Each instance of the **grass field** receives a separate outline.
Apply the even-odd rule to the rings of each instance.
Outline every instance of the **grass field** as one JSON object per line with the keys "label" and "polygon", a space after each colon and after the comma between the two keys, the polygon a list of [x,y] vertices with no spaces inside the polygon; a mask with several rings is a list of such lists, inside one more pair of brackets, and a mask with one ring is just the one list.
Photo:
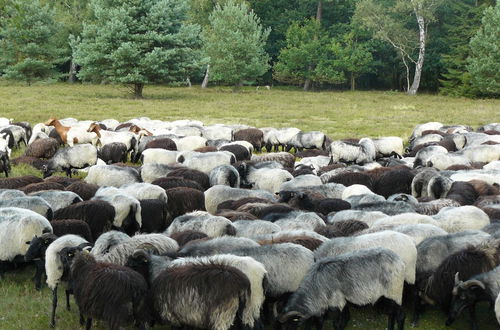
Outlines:
{"label": "grass field", "polygon": [[[299,90],[274,88],[270,91],[247,88],[235,94],[230,89],[214,88],[203,90],[196,88],[174,88],[146,86],[145,99],[137,100],[126,98],[126,88],[106,85],[68,85],[64,84],[27,86],[0,82],[0,116],[33,123],[44,121],[51,116],[98,120],[108,118],[123,120],[144,115],[153,119],[170,120],[190,118],[200,120],[206,124],[217,123],[242,123],[259,127],[272,126],[277,127],[294,126],[304,130],[321,130],[333,138],[394,135],[407,138],[416,124],[429,121],[438,121],[448,124],[466,124],[475,127],[487,123],[500,121],[500,100],[475,100],[428,95],[411,97],[401,93],[389,92],[331,92],[305,93]],[[48,329],[51,301],[51,291],[45,287],[38,293],[30,279],[35,272],[31,267],[10,272],[0,282],[0,329]],[[347,329],[386,329],[386,317],[368,308],[354,311]],[[445,317],[436,310],[431,310],[424,315],[418,329],[432,330],[449,329],[469,329],[464,316],[451,327],[444,327]],[[78,316],[74,308],[70,313],[64,309],[63,289],[59,290],[58,329],[79,329]],[[492,312],[484,304],[479,311],[480,329],[498,329]],[[30,167],[14,167],[12,175],[39,174]],[[95,329],[106,329],[105,325],[97,323]],[[20,150],[14,153],[14,157],[21,154]],[[411,317],[407,309],[407,320]]]}

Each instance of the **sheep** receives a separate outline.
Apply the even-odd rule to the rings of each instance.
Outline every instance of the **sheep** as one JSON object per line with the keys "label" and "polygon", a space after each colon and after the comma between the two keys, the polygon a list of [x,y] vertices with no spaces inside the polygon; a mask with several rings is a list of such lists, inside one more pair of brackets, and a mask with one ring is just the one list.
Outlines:
{"label": "sheep", "polygon": [[95,194],[99,188],[99,186],[92,184],[87,183],[83,181],[78,181],[76,182],[71,184],[64,189],[67,191],[72,192],[76,194],[82,198],[82,200],[86,201],[91,199]]}
{"label": "sheep", "polygon": [[368,189],[373,190],[373,181],[371,177],[367,174],[359,172],[353,172],[345,171],[330,178],[325,182],[331,182],[335,183],[342,184],[347,187],[356,184],[363,185],[367,187]]}
{"label": "sheep", "polygon": [[393,251],[405,262],[405,274],[404,278],[406,283],[411,284],[415,284],[415,270],[417,258],[417,250],[414,241],[408,236],[398,232],[390,231],[379,232],[361,235],[353,237],[342,237],[334,238],[324,244],[315,251],[315,260],[319,260],[323,258],[335,256],[362,249],[378,247],[383,247]]}
{"label": "sheep", "polygon": [[426,196],[434,199],[445,198],[448,193],[454,181],[449,178],[441,175],[434,175],[429,181],[427,187],[427,192]]}
{"label": "sheep", "polygon": [[213,140],[222,139],[229,140],[229,141],[233,140],[233,129],[230,127],[223,125],[212,125],[210,126],[206,126],[202,128],[202,136],[208,140]]}
{"label": "sheep", "polygon": [[476,190],[473,185],[468,182],[454,181],[446,194],[446,198],[449,199],[455,200],[461,204],[459,205],[471,205],[475,202],[478,197],[478,194]]}
{"label": "sheep", "polygon": [[71,234],[81,236],[89,242],[94,242],[91,231],[89,225],[85,221],[76,219],[61,219],[57,220],[50,221],[53,228],[54,235],[59,237],[64,235]]}
{"label": "sheep", "polygon": [[58,183],[54,182],[49,182],[45,181],[43,182],[30,184],[25,186],[19,189],[22,191],[26,194],[29,194],[41,191],[52,190],[64,190],[64,186]]}
{"label": "sheep", "polygon": [[337,212],[334,214],[330,214],[327,219],[327,224],[332,224],[339,221],[351,220],[352,219],[364,222],[369,226],[373,224],[376,220],[382,218],[387,217],[387,215],[379,211],[370,211],[354,210],[345,210]]}
{"label": "sheep", "polygon": [[251,294],[251,283],[246,275],[238,269],[228,265],[215,263],[211,261],[205,262],[200,261],[194,264],[169,267],[163,271],[152,281],[151,288],[155,309],[158,313],[161,320],[166,321],[176,327],[184,325],[190,327],[216,329],[225,330],[229,329],[235,320],[241,320]]}
{"label": "sheep", "polygon": [[44,182],[49,183],[56,183],[61,185],[65,188],[64,189],[70,185],[76,182],[81,182],[81,180],[76,178],[71,178],[60,176],[54,176],[44,179]]}
{"label": "sheep", "polygon": [[105,145],[97,152],[98,158],[102,159],[107,165],[120,162],[127,162],[127,147],[124,143],[118,142],[113,142]]}
{"label": "sheep", "polygon": [[269,154],[256,155],[252,155],[251,160],[251,161],[256,163],[261,162],[271,161],[275,161],[279,163],[284,167],[287,168],[294,167],[295,160],[295,156],[293,154],[286,152],[279,152],[275,153]]}
{"label": "sheep", "polygon": [[448,150],[445,148],[441,146],[428,146],[426,147],[421,149],[416,153],[413,167],[415,168],[423,166],[426,166],[431,158],[432,157],[438,154],[447,154]]}
{"label": "sheep", "polygon": [[196,182],[204,189],[202,190],[206,190],[210,188],[209,177],[206,173],[194,169],[184,168],[177,168],[179,169],[175,169],[168,173],[167,177],[177,177],[182,178],[187,180],[191,180]]}
{"label": "sheep", "polygon": [[[65,235],[58,238],[49,245],[45,253],[45,272],[47,277],[46,282],[48,286],[52,291],[52,310],[50,322],[51,327],[55,327],[56,323],[55,318],[58,298],[57,293],[58,287],[60,282],[67,283],[70,275],[64,268],[60,253],[65,247],[74,247],[78,246],[83,247],[91,245],[86,240],[79,236],[73,235]],[[69,298],[71,291],[71,287],[67,286],[65,291],[66,295],[66,305],[68,310],[70,309]]]}
{"label": "sheep", "polygon": [[324,236],[328,238],[338,237],[351,236],[368,228],[368,225],[362,221],[352,219],[350,220],[346,220],[336,221],[331,224],[329,224],[324,227],[318,228],[316,231],[317,233]]}
{"label": "sheep", "polygon": [[362,138],[358,144],[354,144],[341,141],[333,141],[329,147],[329,154],[331,158],[331,162],[337,162],[341,161],[351,163],[361,164],[368,163],[374,160],[376,156],[376,149],[372,139],[366,138]]}
{"label": "sheep", "polygon": [[398,155],[400,158],[403,154],[403,139],[399,137],[389,136],[390,137],[385,137],[373,139],[374,147],[375,145],[376,154],[377,158],[384,157],[388,157],[394,155]]}
{"label": "sheep", "polygon": [[241,185],[247,187],[249,186],[253,189],[263,190],[267,191],[271,193],[278,193],[282,184],[283,183],[292,180],[293,176],[287,171],[281,169],[267,168],[256,168],[252,166],[245,163],[241,163],[238,167],[238,171],[240,174]]}
{"label": "sheep", "polygon": [[421,202],[416,205],[416,211],[421,214],[428,215],[434,215],[438,213],[442,208],[449,207],[457,207],[461,205],[456,201],[449,199],[438,199],[436,200],[432,200],[428,202]]}
{"label": "sheep", "polygon": [[87,316],[86,325],[87,330],[91,328],[93,317],[108,322],[110,329],[119,329],[120,326],[134,322],[143,329],[150,316],[147,310],[147,297],[148,289],[146,281],[139,273],[126,267],[98,262],[87,252],[74,247],[66,247],[59,252],[64,266],[70,273],[71,284],[80,313],[80,320]]}
{"label": "sheep", "polygon": [[69,191],[57,191],[49,190],[47,191],[43,191],[35,192],[30,194],[31,196],[35,196],[43,198],[50,206],[54,212],[60,209],[79,202],[84,201],[77,194]]}
{"label": "sheep", "polygon": [[15,189],[0,189],[0,200],[4,200],[21,197],[25,197],[26,195],[25,193],[19,190]]}
{"label": "sheep", "polygon": [[178,152],[179,151],[192,151],[202,147],[206,146],[207,140],[206,138],[199,136],[185,136],[181,138],[173,138],[173,139],[176,144]]}
{"label": "sheep", "polygon": [[312,251],[316,250],[323,242],[321,240],[308,236],[289,236],[267,239],[262,239],[257,242],[261,245],[267,245],[274,244],[291,243],[300,245]]}
{"label": "sheep", "polygon": [[387,198],[392,195],[398,193],[411,194],[411,187],[413,180],[415,176],[409,169],[403,168],[398,168],[384,173],[374,180],[373,185],[373,192]]}
{"label": "sheep", "polygon": [[172,233],[188,230],[194,230],[202,232],[206,234],[210,237],[216,237],[226,235],[235,235],[236,231],[231,222],[227,219],[219,216],[215,216],[203,211],[195,211],[175,218],[174,220],[168,228],[165,233],[170,236]]}
{"label": "sheep", "polygon": [[236,161],[239,161],[250,160],[252,155],[250,151],[245,147],[240,145],[234,144],[226,144],[228,145],[224,145],[218,150],[223,151],[228,151],[234,154],[236,158]]}
{"label": "sheep", "polygon": [[319,131],[312,131],[310,132],[299,132],[290,138],[286,144],[285,151],[287,152],[294,148],[296,152],[305,149],[326,149],[326,142],[327,138],[326,138],[325,134]]}
{"label": "sheep", "polygon": [[212,214],[215,214],[217,210],[217,206],[221,203],[228,200],[233,200],[242,198],[247,197],[257,197],[266,199],[270,201],[275,201],[274,195],[266,191],[260,190],[248,190],[236,188],[232,188],[227,186],[221,185],[216,185],[205,191],[205,206],[207,211]]}
{"label": "sheep", "polygon": [[[452,292],[455,285],[455,274],[459,274],[458,279],[467,280],[473,276],[492,270],[500,263],[500,258],[497,241],[491,241],[476,247],[470,246],[447,257],[428,279],[424,290],[420,294],[424,301],[440,306],[446,314],[448,313],[452,299]],[[418,319],[418,313],[421,306],[417,305],[415,318]]]}
{"label": "sheep", "polygon": [[15,207],[2,207],[0,210],[0,246],[3,246],[0,250],[0,278],[6,270],[6,263],[19,261],[20,256],[23,260],[29,246],[25,243],[32,240],[36,236],[40,236],[45,233],[52,233],[52,226],[46,218],[32,211]]}
{"label": "sheep", "polygon": [[122,191],[126,194],[135,198],[139,200],[148,199],[157,199],[162,201],[167,202],[167,195],[164,189],[153,184],[147,183],[132,183],[121,186],[120,189]]}
{"label": "sheep", "polygon": [[6,152],[2,151],[0,151],[0,171],[3,171],[4,174],[7,179],[9,173],[11,170],[10,160],[8,155]]}
{"label": "sheep", "polygon": [[403,213],[395,215],[384,217],[376,220],[372,223],[370,227],[372,228],[388,226],[394,226],[412,224],[428,224],[439,227],[439,222],[429,216],[413,213]]}
{"label": "sheep", "polygon": [[31,157],[44,158],[49,159],[53,157],[57,151],[59,144],[56,139],[50,138],[45,138],[43,139],[39,139],[35,141],[26,148],[25,155]]}
{"label": "sheep", "polygon": [[251,238],[255,236],[267,234],[273,234],[278,232],[282,229],[277,225],[268,221],[258,220],[240,220],[232,222],[234,226],[236,230],[236,236],[242,237],[246,237]]}
{"label": "sheep", "polygon": [[97,162],[97,149],[91,145],[83,144],[61,149],[59,149],[53,157],[49,160],[47,165],[43,169],[43,174],[44,178],[51,176],[54,173],[58,171],[66,171],[67,176],[71,177],[71,169],[75,168],[78,169],[93,165]]}
{"label": "sheep", "polygon": [[42,276],[45,275],[45,256],[46,250],[50,244],[58,238],[58,236],[50,232],[49,233],[45,233],[40,236],[34,236],[32,240],[26,243],[30,245],[24,256],[24,261],[29,262],[33,261],[35,265],[36,270],[33,279],[35,283],[35,288],[38,292],[41,288],[42,282]]}
{"label": "sheep", "polygon": [[210,184],[211,186],[218,185],[226,185],[235,188],[239,188],[240,184],[240,177],[238,172],[234,166],[230,165],[220,165],[211,170],[209,176]]}
{"label": "sheep", "polygon": [[2,128],[0,132],[1,133],[7,134],[10,136],[9,141],[9,148],[18,147],[20,147],[20,142],[24,142],[25,146],[27,146],[27,142],[28,140],[26,132],[22,127],[15,125],[9,125],[7,126]]}
{"label": "sheep", "polygon": [[165,191],[169,189],[184,187],[193,189],[198,190],[202,192],[205,190],[200,184],[194,181],[177,177],[167,177],[163,178],[160,178],[153,181],[152,184],[157,185],[164,189]]}
{"label": "sheep", "polygon": [[[128,239],[120,237],[118,243],[111,241],[115,244],[109,247],[109,237],[104,240],[105,244],[99,243],[100,249],[92,249],[91,254],[95,257],[97,261],[103,262],[107,262],[119,265],[125,265],[128,257],[132,255],[135,250],[140,246],[146,244],[151,246],[158,250],[158,253],[162,254],[175,253],[178,249],[178,245],[176,241],[165,235],[160,233],[153,233],[151,234],[142,234],[133,236]],[[107,247],[107,249],[102,247],[102,246]],[[96,240],[96,247],[98,243]]]}
{"label": "sheep", "polygon": [[452,293],[453,295],[450,310],[446,324],[448,326],[452,324],[459,315],[466,307],[470,309],[472,321],[472,329],[479,329],[474,311],[476,303],[483,301],[488,301],[492,307],[500,292],[500,266],[499,266],[487,272],[473,276],[465,281],[460,281],[458,272],[455,276],[455,285]]}
{"label": "sheep", "polygon": [[131,168],[125,167],[121,167],[113,165],[96,165],[91,167],[90,168],[87,176],[84,180],[86,183],[95,184],[99,186],[105,186],[120,187],[126,184],[140,182],[140,177],[137,171]]}
{"label": "sheep", "polygon": [[141,216],[142,222],[140,231],[144,233],[149,233],[162,232],[168,227],[169,223],[169,213],[167,203],[163,201],[155,199],[144,199],[139,201],[141,208]]}
{"label": "sheep", "polygon": [[169,223],[177,217],[189,212],[198,211],[205,211],[205,196],[200,190],[184,187],[178,187],[165,190],[168,197],[167,207],[169,215],[168,217]]}
{"label": "sheep", "polygon": [[[183,248],[179,250],[175,256],[182,257],[208,256],[212,255],[230,253],[235,250],[244,248],[259,247],[259,244],[254,240],[248,238],[227,236],[223,236],[210,239],[201,239],[185,244]],[[175,232],[172,236],[176,236]],[[178,233],[185,232],[183,231]]]}
{"label": "sheep", "polygon": [[294,136],[300,132],[300,129],[296,128],[284,128],[278,129],[270,128],[266,130],[263,129],[264,133],[264,137],[263,138],[267,151],[270,152],[273,146],[276,153],[279,146],[285,147],[288,143]]}
{"label": "sheep", "polygon": [[[311,198],[311,194],[300,192],[292,193],[291,199],[286,202],[294,208],[320,213],[326,216],[331,212],[335,212],[351,208],[351,204],[343,200],[339,199],[319,199]],[[282,202],[281,198],[279,201]]]}
{"label": "sheep", "polygon": [[363,185],[355,184],[352,185],[348,187],[345,187],[342,192],[341,197],[343,200],[347,200],[349,197],[357,195],[369,194],[373,194],[373,193],[370,189]]}
{"label": "sheep", "polygon": [[86,201],[71,205],[67,207],[58,210],[54,212],[54,219],[77,219],[85,221],[89,226],[91,230],[93,239],[96,239],[103,233],[109,230],[113,223],[115,216],[115,210],[112,205],[104,201],[93,200],[91,201]]}
{"label": "sheep", "polygon": [[37,183],[42,182],[44,181],[40,178],[32,175],[28,175],[24,176],[10,178],[6,178],[0,179],[0,189],[18,189],[32,183]]}
{"label": "sheep", "polygon": [[349,253],[344,255],[323,259],[313,265],[296,292],[292,294],[279,317],[280,323],[296,327],[312,318],[320,329],[323,325],[325,312],[332,311],[334,316],[333,324],[336,329],[344,329],[349,319],[348,303],[361,306],[375,303],[380,300],[385,304],[389,312],[388,329],[393,330],[395,321],[399,330],[403,329],[405,316],[401,306],[402,302],[403,286],[405,270],[405,264],[397,254],[387,249],[378,248],[374,249],[366,249]]}
{"label": "sheep", "polygon": [[234,133],[233,139],[236,140],[241,140],[246,141],[251,143],[257,152],[260,152],[262,148],[264,145],[264,135],[262,131],[258,129],[254,128],[246,128],[248,129],[243,129],[238,131]]}
{"label": "sheep", "polygon": [[19,197],[6,200],[0,200],[0,208],[7,207],[13,207],[20,208],[32,211],[39,214],[49,220],[52,220],[53,216],[53,211],[50,204],[48,203],[42,198],[34,196],[27,196],[23,197]]}
{"label": "sheep", "polygon": [[220,165],[230,165],[236,163],[236,158],[232,153],[224,151],[218,151],[220,152],[201,153],[197,154],[193,154],[186,158],[187,155],[180,154],[177,159],[179,163],[181,163],[188,168],[200,171],[204,173],[209,174],[211,170]]}
{"label": "sheep", "polygon": [[113,226],[122,230],[128,234],[131,235],[138,231],[141,227],[142,223],[141,210],[140,202],[136,198],[125,193],[120,190],[113,187],[103,187],[98,190],[92,200],[99,200],[107,202],[112,205],[115,211],[115,215],[113,221]]}
{"label": "sheep", "polygon": [[187,230],[181,232],[173,233],[170,237],[175,240],[178,244],[180,249],[181,249],[187,244],[192,241],[203,239],[209,237],[204,233],[200,232],[191,230]]}
{"label": "sheep", "polygon": [[[140,173],[142,181],[147,183],[151,183],[156,180],[162,178],[167,177],[168,173],[175,169],[180,168],[174,165],[170,166],[171,165],[158,164],[150,163],[148,164],[143,164],[140,169]],[[151,150],[153,149],[148,149]]]}
{"label": "sheep", "polygon": [[124,143],[127,147],[127,151],[132,151],[133,153],[137,153],[137,138],[135,134],[131,132],[115,132],[101,129],[99,125],[95,123],[90,125],[87,131],[97,135],[99,143],[102,147],[106,145],[111,143],[116,142]]}
{"label": "sheep", "polygon": [[175,164],[177,160],[179,153],[178,151],[174,151],[157,148],[151,148],[143,151],[141,155],[140,159],[143,165],[150,164],[155,164],[168,165]]}
{"label": "sheep", "polygon": [[297,190],[304,187],[317,186],[322,185],[322,181],[321,180],[318,176],[311,174],[306,174],[304,175],[297,176],[292,179],[292,180],[284,182],[280,187],[280,191],[288,191]]}
{"label": "sheep", "polygon": [[466,230],[479,230],[490,223],[489,217],[485,212],[478,208],[473,206],[463,206],[459,207],[446,207],[442,209],[433,217],[438,223],[438,225],[446,231],[450,233],[460,232]]}

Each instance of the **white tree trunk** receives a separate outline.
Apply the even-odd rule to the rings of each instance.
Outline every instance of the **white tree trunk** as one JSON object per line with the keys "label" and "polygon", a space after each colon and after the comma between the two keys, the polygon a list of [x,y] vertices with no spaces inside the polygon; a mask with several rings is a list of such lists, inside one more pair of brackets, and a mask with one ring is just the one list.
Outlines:
{"label": "white tree trunk", "polygon": [[204,79],[202,83],[201,88],[207,88],[209,79],[209,74],[210,64],[208,64],[207,67],[206,73]]}
{"label": "white tree trunk", "polygon": [[419,29],[419,54],[417,62],[416,61],[415,72],[413,82],[408,92],[409,95],[415,95],[419,87],[422,71],[424,60],[425,55],[426,39],[426,28],[424,18],[420,13],[418,4],[414,9],[414,11],[416,16]]}

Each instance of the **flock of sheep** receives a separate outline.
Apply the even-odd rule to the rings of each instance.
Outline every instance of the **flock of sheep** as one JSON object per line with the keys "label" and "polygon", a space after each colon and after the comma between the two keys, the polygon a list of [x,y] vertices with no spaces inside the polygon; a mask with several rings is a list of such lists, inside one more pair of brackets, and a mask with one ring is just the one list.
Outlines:
{"label": "flock of sheep", "polygon": [[[158,324],[167,324],[178,330],[183,327],[220,330],[231,329],[263,329],[268,325],[278,329],[311,328],[322,329],[325,322],[331,319],[335,329],[344,329],[349,320],[349,305],[375,305],[388,315],[388,329],[404,329],[403,297],[413,308],[413,324],[417,323],[426,305],[434,305],[448,315],[448,326],[466,310],[470,313],[472,329],[480,329],[475,318],[475,303],[489,300],[500,320],[500,124],[489,124],[475,130],[463,125],[446,126],[432,121],[414,128],[406,150],[400,137],[334,140],[319,131],[303,132],[295,128],[256,128],[240,125],[203,125],[200,121],[186,120],[167,122],[142,117],[122,123],[112,119],[99,122],[52,118],[36,125],[0,118],[0,166],[6,177],[0,180],[0,276],[7,276],[10,269],[25,262],[35,264],[35,287],[41,288],[44,277],[53,294],[51,325],[56,326],[57,290],[63,284],[68,308],[73,294],[79,311],[81,324],[90,330],[93,319],[105,321],[112,330],[131,323],[141,329]],[[27,164],[43,172],[44,180],[36,176],[8,177],[12,164]],[[27,145],[24,155],[11,160],[11,150],[23,143]],[[87,173],[84,180],[71,177],[76,172]],[[68,176],[52,176],[57,172],[65,172]]]}

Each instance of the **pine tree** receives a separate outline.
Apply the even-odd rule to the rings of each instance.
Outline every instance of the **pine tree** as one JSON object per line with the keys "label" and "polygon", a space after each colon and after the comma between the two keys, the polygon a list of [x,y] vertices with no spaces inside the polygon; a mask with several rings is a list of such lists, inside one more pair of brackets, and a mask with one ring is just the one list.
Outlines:
{"label": "pine tree", "polygon": [[486,8],[482,21],[482,25],[474,37],[470,40],[471,55],[468,59],[468,63],[467,68],[471,76],[471,83],[478,91],[478,95],[485,96],[500,97],[500,18],[500,5],[497,3],[495,7]]}
{"label": "pine tree", "polygon": [[234,0],[230,0],[223,6],[217,5],[209,18],[210,25],[205,28],[202,37],[204,45],[204,52],[209,58],[211,71],[213,80],[222,82],[237,87],[246,82],[250,82],[254,81],[265,73],[269,67],[269,57],[264,48],[270,31],[261,27],[259,19],[254,12],[249,10],[248,6],[244,3],[238,4]]}
{"label": "pine tree", "polygon": [[38,0],[31,1],[15,1],[5,7],[7,14],[0,28],[0,75],[8,79],[24,80],[29,86],[33,81],[57,78],[59,74],[56,69],[56,65],[66,60],[61,50],[61,40],[58,36],[59,26],[54,19],[54,13],[46,6],[41,6]]}
{"label": "pine tree", "polygon": [[84,24],[81,42],[75,46],[75,60],[81,67],[78,77],[83,80],[98,82],[108,82],[125,84],[131,87],[134,97],[141,98],[144,85],[152,83],[165,83],[183,80],[189,77],[190,73],[198,67],[199,54],[199,26],[185,23],[187,16],[187,1],[181,0],[92,0],[91,5],[95,18],[93,22]]}

